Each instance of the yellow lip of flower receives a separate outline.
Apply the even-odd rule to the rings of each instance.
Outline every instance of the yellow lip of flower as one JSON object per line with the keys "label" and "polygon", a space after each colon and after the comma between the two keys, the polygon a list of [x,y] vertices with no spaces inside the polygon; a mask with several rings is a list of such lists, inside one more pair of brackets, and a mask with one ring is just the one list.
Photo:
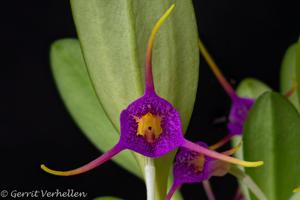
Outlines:
{"label": "yellow lip of flower", "polygon": [[144,136],[146,140],[150,143],[152,143],[159,137],[163,130],[162,131],[161,124],[161,117],[153,114],[151,113],[147,113],[140,118],[135,116],[134,117],[137,123],[138,123],[137,134],[138,135]]}
{"label": "yellow lip of flower", "polygon": [[205,156],[202,154],[199,155],[195,158],[197,159],[193,159],[189,161],[188,162],[188,166],[192,166],[194,167],[194,171],[195,173],[199,173],[199,172],[203,171],[204,166],[205,162]]}

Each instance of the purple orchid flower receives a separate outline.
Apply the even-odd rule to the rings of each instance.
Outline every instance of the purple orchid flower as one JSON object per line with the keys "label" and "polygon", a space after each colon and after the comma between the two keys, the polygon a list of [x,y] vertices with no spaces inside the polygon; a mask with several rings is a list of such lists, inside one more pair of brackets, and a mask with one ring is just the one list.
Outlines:
{"label": "purple orchid flower", "polygon": [[[226,162],[212,158],[206,156],[190,150],[185,148],[180,148],[176,156],[174,165],[173,166],[173,176],[174,178],[172,186],[167,195],[166,200],[170,200],[176,190],[180,188],[183,184],[190,183],[198,183],[202,182],[208,198],[210,200],[215,200],[215,198],[211,188],[208,180],[213,176],[223,176],[228,173],[230,168],[230,164]],[[222,154],[227,155],[231,155],[238,150],[241,144],[229,150],[222,153]],[[207,144],[201,142],[197,142],[198,145],[203,147],[208,148]]]}
{"label": "purple orchid flower", "polygon": [[255,102],[255,99],[242,97],[239,97],[236,93],[232,86],[228,82],[217,65],[214,61],[204,45],[200,39],[199,40],[199,48],[201,53],[218,80],[230,98],[231,100],[231,106],[228,121],[227,127],[229,131],[229,134],[225,137],[217,144],[215,144],[215,148],[217,148],[221,146],[227,142],[233,137],[237,135],[242,135],[243,131],[243,127],[248,115],[249,110],[250,110]]}
{"label": "purple orchid flower", "polygon": [[[244,184],[249,188],[258,199],[265,200],[267,199],[263,193],[260,189],[250,177],[244,173],[244,171],[237,167],[233,166],[229,163],[224,161],[209,157],[205,155],[186,148],[185,147],[181,147],[176,156],[174,165],[173,166],[173,183],[167,195],[166,200],[170,200],[176,190],[180,188],[183,184],[190,183],[198,183],[202,182],[205,191],[209,200],[216,200],[215,196],[210,185],[209,179],[214,176],[222,177],[228,173],[236,177]],[[241,147],[242,141],[238,145],[226,151],[221,153],[222,154],[228,156],[234,154]],[[244,200],[239,188],[235,197],[235,200]],[[197,142],[197,145],[206,148],[213,149],[215,145],[208,147],[206,143],[201,142]]]}
{"label": "purple orchid flower", "polygon": [[210,150],[204,146],[200,146],[187,140],[183,137],[182,128],[179,114],[171,104],[157,95],[155,91],[153,80],[151,59],[152,53],[152,48],[155,36],[161,25],[174,9],[175,5],[172,5],[157,22],[151,32],[148,42],[145,69],[145,92],[143,96],[133,102],[125,109],[121,113],[120,119],[121,127],[121,134],[119,142],[114,147],[86,165],[73,170],[65,171],[58,171],[50,169],[44,165],[40,165],[42,169],[50,174],[62,176],[69,176],[83,173],[93,169],[102,164],[123,150],[128,149],[148,157],[155,158],[162,156],[175,149],[181,147],[197,152],[211,158],[247,167],[256,167],[262,165],[263,161],[251,162],[244,161]]}
{"label": "purple orchid flower", "polygon": [[[202,55],[215,75],[221,85],[229,96],[231,100],[231,106],[228,118],[228,122],[227,127],[229,134],[221,140],[216,144],[215,144],[214,148],[218,148],[233,138],[234,136],[243,134],[243,130],[244,124],[247,119],[249,112],[256,100],[257,99],[242,97],[238,96],[236,92],[230,84],[226,79],[220,69],[217,65],[201,40],[199,38],[199,48]],[[294,82],[293,87],[285,93],[285,97],[291,96],[296,91],[297,87],[297,82]]]}

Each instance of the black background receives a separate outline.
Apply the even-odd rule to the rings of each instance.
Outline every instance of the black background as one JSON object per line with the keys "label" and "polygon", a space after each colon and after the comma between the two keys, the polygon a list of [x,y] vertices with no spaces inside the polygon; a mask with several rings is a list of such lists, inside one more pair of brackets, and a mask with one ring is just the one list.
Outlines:
{"label": "black background", "polygon": [[[46,189],[50,190],[72,188],[78,191],[88,192],[90,198],[106,195],[113,195],[128,199],[146,199],[143,182],[134,177],[110,161],[99,168],[88,173],[68,178],[51,176],[39,170],[40,163],[49,160],[69,166],[77,166],[86,162],[99,155],[99,151],[87,140],[70,117],[58,93],[51,74],[48,57],[50,44],[56,39],[68,37],[77,37],[72,19],[69,2],[65,0],[53,0],[35,1],[5,1],[1,2],[1,70],[1,126],[0,153],[1,157],[0,178],[0,189],[27,191]],[[291,1],[263,1],[195,0],[194,2],[199,28],[199,33],[217,62],[234,85],[244,78],[251,76],[262,80],[275,89],[278,89],[279,71],[282,57],[287,47],[298,39],[300,31],[300,13],[296,4]],[[204,62],[202,62],[200,69],[200,78],[196,105],[188,132],[187,137],[194,140],[201,139],[210,142],[216,141],[226,133],[225,124],[213,124],[214,120],[227,114],[230,101]],[[218,199],[232,199],[235,191],[236,182],[230,175],[223,178],[212,178],[212,185]],[[182,191],[187,200],[205,198],[201,184],[183,186]]]}

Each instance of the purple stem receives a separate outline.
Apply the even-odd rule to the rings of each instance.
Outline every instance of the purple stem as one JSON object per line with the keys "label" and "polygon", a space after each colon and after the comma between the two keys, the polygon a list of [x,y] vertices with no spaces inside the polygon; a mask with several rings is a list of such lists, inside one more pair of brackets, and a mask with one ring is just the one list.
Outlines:
{"label": "purple stem", "polygon": [[171,200],[171,198],[178,188],[179,189],[181,186],[181,184],[173,183],[173,186],[172,184],[171,188],[168,193],[165,199],[166,200]]}
{"label": "purple stem", "polygon": [[202,183],[205,191],[208,198],[208,200],[215,200],[215,197],[211,187],[211,185],[209,181],[210,180],[204,180]]}
{"label": "purple stem", "polygon": [[152,65],[151,56],[150,58],[145,65],[146,65],[145,68],[145,93],[155,93],[155,89],[153,79]]}

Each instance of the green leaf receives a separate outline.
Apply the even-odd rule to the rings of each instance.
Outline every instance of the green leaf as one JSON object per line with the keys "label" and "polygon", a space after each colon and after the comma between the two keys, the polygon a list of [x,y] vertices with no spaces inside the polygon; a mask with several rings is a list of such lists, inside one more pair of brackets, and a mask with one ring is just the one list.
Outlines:
{"label": "green leaf", "polygon": [[[256,79],[252,78],[247,78],[243,80],[242,80],[238,86],[236,91],[239,96],[244,97],[257,99],[258,97],[267,91],[271,91],[271,88],[264,83]],[[242,183],[240,183],[240,187],[242,188],[243,193],[247,200],[250,200],[249,192],[247,187]],[[243,159],[243,145],[237,153],[236,151],[235,157],[240,158],[238,159]],[[242,139],[243,138],[239,136],[235,136],[233,140],[233,146],[236,146]],[[244,169],[242,168],[241,168],[242,170]]]}
{"label": "green leaf", "polygon": [[238,86],[237,90],[237,94],[242,97],[245,97],[252,98],[256,99],[265,92],[271,90],[271,88],[264,83],[256,79],[252,78],[247,78],[243,80],[242,80]]}
{"label": "green leaf", "polygon": [[[107,117],[103,110],[102,106],[98,100],[88,75],[81,51],[78,40],[74,39],[63,39],[53,43],[51,47],[51,64],[53,73],[57,86],[65,104],[73,118],[85,134],[93,143],[97,147],[102,151],[105,151],[113,147],[119,140],[118,132]],[[114,159],[118,164],[134,174],[141,177],[141,172],[132,153],[127,152],[123,152],[114,158]]]}
{"label": "green leaf", "polygon": [[[246,160],[262,160],[266,163],[262,167],[249,169],[248,167],[246,171],[254,180],[270,200],[279,200],[288,199],[293,195],[292,191],[300,182],[300,172],[299,168],[300,158],[299,150],[300,142],[300,117],[297,111],[288,100],[279,94],[272,92],[267,92],[259,98],[250,112],[245,126],[244,137],[244,156]],[[251,199],[256,199],[253,195]]]}
{"label": "green leaf", "polygon": [[99,197],[97,198],[93,199],[95,200],[122,200],[122,199],[115,197]]}
{"label": "green leaf", "polygon": [[[297,53],[297,44],[292,44],[287,50],[284,56],[281,67],[280,78],[280,89],[282,94],[284,94],[288,91],[293,87],[293,85],[297,79],[297,76],[300,76],[300,62],[298,66],[296,64],[297,54],[298,56],[299,58],[300,56],[299,52],[298,55]],[[288,98],[297,109],[299,112],[300,110],[300,105],[298,99],[300,94],[298,89],[298,93],[297,90],[293,95]]]}
{"label": "green leaf", "polygon": [[[198,75],[198,63],[199,57],[197,45],[198,38],[193,6],[190,0],[185,1],[163,0],[138,0],[140,1],[126,0],[121,1],[113,0],[109,1],[97,0],[83,1],[75,0],[71,0],[73,14],[77,30],[90,76],[105,111],[113,123],[115,127],[119,129],[119,115],[122,109],[126,108],[128,104],[139,97],[143,94],[143,75],[147,40],[151,30],[157,20],[173,2],[177,3],[174,11],[159,31],[154,45],[153,58],[153,62],[154,80],[158,94],[172,103],[180,112],[184,130],[186,130],[192,111],[196,94]],[[163,199],[166,193],[167,179],[172,161],[175,154],[174,152],[155,161],[157,175],[158,199]],[[143,164],[143,159],[138,155],[139,163]]]}
{"label": "green leaf", "polygon": [[[88,2],[75,0],[71,0],[74,17],[79,37],[89,72],[97,92],[106,111],[114,123],[116,127],[119,127],[119,113],[125,108],[134,100],[143,94],[143,75],[146,49],[146,45],[150,32],[156,21],[174,1],[172,0],[160,0],[150,1],[146,0],[134,1],[125,0],[123,1],[112,1],[92,0]],[[176,7],[174,11],[159,31],[154,45],[153,60],[153,64],[156,88],[159,95],[170,101],[180,111],[185,129],[187,128],[188,123],[193,107],[197,87],[198,75],[198,67],[197,30],[193,7],[191,1],[175,1]]]}

